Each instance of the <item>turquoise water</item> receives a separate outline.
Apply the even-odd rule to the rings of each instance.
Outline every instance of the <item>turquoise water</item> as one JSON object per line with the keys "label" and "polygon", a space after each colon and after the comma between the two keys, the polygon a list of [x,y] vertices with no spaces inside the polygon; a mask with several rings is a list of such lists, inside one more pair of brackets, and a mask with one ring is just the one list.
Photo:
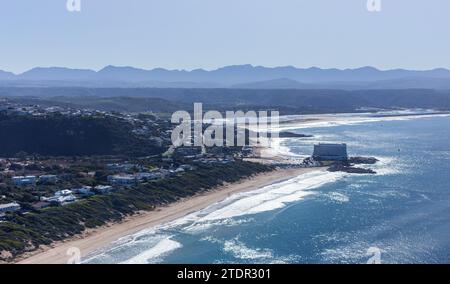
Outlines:
{"label": "turquoise water", "polygon": [[410,120],[369,122],[351,125],[298,129],[298,133],[313,134],[314,138],[300,139],[284,139],[282,144],[295,154],[310,155],[315,142],[347,142],[350,155],[374,156],[380,159],[380,163],[374,167],[378,175],[356,175],[323,172],[306,174],[295,179],[247,193],[231,197],[225,201],[171,223],[122,239],[111,248],[86,260],[89,263],[316,263],[366,263],[371,255],[366,252],[372,247],[380,251],[381,263],[450,263],[450,117],[434,117]]}

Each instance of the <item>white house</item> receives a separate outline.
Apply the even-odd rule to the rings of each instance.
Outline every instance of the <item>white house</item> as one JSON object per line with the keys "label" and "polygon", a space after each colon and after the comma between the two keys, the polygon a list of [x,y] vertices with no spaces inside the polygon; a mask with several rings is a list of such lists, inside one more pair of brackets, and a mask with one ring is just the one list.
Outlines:
{"label": "white house", "polygon": [[11,202],[13,203],[4,204],[0,204],[0,213],[11,212],[17,211],[21,208],[19,204],[15,202]]}
{"label": "white house", "polygon": [[99,192],[104,194],[109,193],[113,191],[113,187],[112,186],[104,185],[99,185],[94,188]]}
{"label": "white house", "polygon": [[65,189],[67,190],[62,190],[55,192],[55,194],[54,195],[58,197],[63,196],[67,196],[72,194],[73,192],[70,190],[69,190]]}
{"label": "white house", "polygon": [[176,169],[175,168],[174,173],[182,173],[186,171],[181,167],[180,167]]}
{"label": "white house", "polygon": [[71,193],[74,193],[70,190],[69,190],[65,189],[67,190],[62,190],[55,192],[54,196],[49,198],[42,197],[42,201],[57,203],[61,205],[64,205],[70,203],[75,202],[77,198]]}
{"label": "white house", "polygon": [[62,205],[68,204],[76,201],[76,197],[74,195],[70,194],[66,195],[55,195],[54,197],[46,198],[43,200],[49,202],[54,202],[59,204]]}

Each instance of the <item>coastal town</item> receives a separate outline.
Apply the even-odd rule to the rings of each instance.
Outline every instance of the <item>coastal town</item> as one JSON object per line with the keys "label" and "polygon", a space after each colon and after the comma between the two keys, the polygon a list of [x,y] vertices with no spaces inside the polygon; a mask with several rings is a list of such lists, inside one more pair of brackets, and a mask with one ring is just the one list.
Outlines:
{"label": "coastal town", "polygon": [[[257,149],[246,146],[239,149],[230,149],[222,147],[216,147],[207,149],[200,147],[177,147],[170,155],[166,153],[132,160],[122,157],[42,157],[25,153],[17,153],[16,157],[0,158],[0,220],[4,220],[8,212],[20,212],[25,214],[30,211],[43,209],[52,206],[63,206],[99,194],[107,194],[128,189],[134,186],[181,175],[185,172],[195,170],[197,164],[227,164],[232,163],[238,159],[261,162]],[[161,147],[170,145],[170,125],[153,114],[143,114],[115,113],[82,109],[63,108],[59,106],[42,107],[38,105],[23,105],[2,99],[0,114],[10,116],[36,116],[43,117],[56,114],[63,116],[110,116],[124,120],[133,126],[132,133],[144,136]],[[319,144],[314,146],[314,151],[312,157],[304,159],[280,159],[274,156],[269,159],[271,165],[275,165],[279,167],[319,167],[332,161],[348,161],[347,148],[346,144]],[[282,137],[309,137],[306,135],[283,133]],[[152,136],[154,128],[159,128],[158,136]],[[366,163],[372,164],[376,161],[372,160]]]}

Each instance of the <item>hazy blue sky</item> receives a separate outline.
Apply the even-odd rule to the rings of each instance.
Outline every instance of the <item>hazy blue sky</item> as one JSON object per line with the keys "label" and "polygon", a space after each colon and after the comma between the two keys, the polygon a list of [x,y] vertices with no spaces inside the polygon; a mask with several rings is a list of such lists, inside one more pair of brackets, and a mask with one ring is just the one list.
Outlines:
{"label": "hazy blue sky", "polygon": [[450,68],[450,0],[382,0],[383,10],[379,13],[369,13],[366,9],[366,0],[81,0],[83,10],[79,13],[69,13],[66,9],[66,0],[0,0],[0,69],[18,72],[37,66],[60,66],[99,69],[109,64],[149,68],[160,67],[176,69],[214,68],[225,65],[249,63],[255,65],[276,66],[285,65],[348,68],[370,65],[383,69],[394,68],[426,69],[438,67]]}

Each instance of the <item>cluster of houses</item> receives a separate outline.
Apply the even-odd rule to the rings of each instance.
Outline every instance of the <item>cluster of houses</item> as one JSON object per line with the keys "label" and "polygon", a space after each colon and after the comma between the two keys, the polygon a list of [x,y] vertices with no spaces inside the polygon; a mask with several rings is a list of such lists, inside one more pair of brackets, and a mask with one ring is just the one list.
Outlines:
{"label": "cluster of houses", "polygon": [[129,163],[112,163],[106,165],[106,169],[110,171],[129,171],[133,169],[141,169],[143,168],[138,165],[137,165]]}
{"label": "cluster of houses", "polygon": [[[72,203],[81,198],[88,197],[97,194],[107,194],[112,192],[116,189],[111,185],[99,185],[95,187],[83,186],[78,188],[61,190],[57,191],[50,197],[41,197],[40,201],[33,204],[32,206],[36,209],[42,209],[52,205],[64,205]],[[38,183],[43,184],[56,184],[58,181],[58,176],[54,175],[43,175],[39,176],[31,175],[25,176],[15,176],[11,178],[11,182],[16,186],[34,186]],[[15,202],[7,204],[0,204],[0,217],[3,218],[6,212],[14,212],[21,209],[19,204]]]}
{"label": "cluster of houses", "polygon": [[213,164],[228,164],[233,162],[234,160],[234,158],[230,157],[221,158],[211,157],[201,157],[203,158],[194,159],[193,161],[194,163]]}
{"label": "cluster of houses", "polygon": [[[41,197],[40,201],[32,205],[36,209],[41,209],[49,206],[53,204],[58,205],[66,205],[77,201],[78,199],[88,197],[97,194],[107,194],[115,191],[119,187],[123,187],[136,185],[142,182],[162,179],[172,175],[176,175],[194,168],[190,165],[182,165],[175,169],[168,170],[164,169],[160,169],[149,172],[139,172],[131,174],[127,174],[123,172],[131,172],[144,169],[140,166],[128,163],[106,164],[106,168],[110,171],[118,173],[107,177],[108,185],[99,185],[94,187],[88,186],[83,186],[78,188],[61,190],[57,191],[51,197]],[[43,175],[39,176],[31,175],[25,176],[15,176],[11,178],[12,184],[19,186],[35,186],[37,183],[42,184],[56,184],[58,181],[58,176],[54,175]],[[15,203],[1,205],[0,209],[0,213],[11,212],[20,210],[20,205]]]}
{"label": "cluster of houses", "polygon": [[113,187],[109,185],[99,185],[95,187],[87,186],[83,186],[79,188],[60,190],[54,193],[53,197],[42,197],[40,202],[34,205],[35,209],[41,209],[46,207],[52,204],[64,205],[72,203],[76,201],[80,198],[92,196],[98,193],[101,194],[106,194],[110,193],[114,191]]}
{"label": "cluster of houses", "polygon": [[23,116],[44,116],[50,114],[58,113],[64,115],[76,116],[83,115],[93,115],[100,112],[96,110],[82,109],[76,109],[67,107],[59,106],[52,106],[46,107],[38,105],[23,104],[11,101],[3,98],[0,102],[0,114],[12,115]]}
{"label": "cluster of houses", "polygon": [[[130,164],[108,164],[107,169],[111,171],[121,172],[121,173],[113,175],[108,176],[107,179],[108,183],[115,185],[133,185],[137,184],[141,182],[162,179],[168,176],[181,173],[185,171],[193,169],[192,165],[182,165],[176,169],[170,170],[160,169],[150,172],[140,172],[132,174],[126,174],[122,172],[128,172],[134,169],[143,169],[136,165]],[[44,184],[55,184],[58,180],[58,176],[54,175],[44,175],[40,176],[30,175],[25,176],[15,176],[11,178],[12,184],[19,186],[33,186],[37,183]]]}
{"label": "cluster of houses", "polygon": [[[170,176],[179,174],[193,169],[192,165],[185,164],[173,169],[168,170],[164,169],[158,169],[149,172],[145,172],[143,167],[135,164],[127,163],[115,163],[106,165],[106,169],[117,174],[107,176],[108,185],[99,185],[95,187],[85,186],[73,189],[67,189],[56,191],[52,197],[41,197],[41,200],[33,205],[37,209],[41,209],[53,204],[64,205],[74,202],[78,199],[98,194],[107,194],[112,192],[119,187],[133,186],[143,182],[162,179]],[[33,175],[14,176],[10,178],[13,185],[22,187],[29,186],[36,186],[36,184],[56,184],[60,178],[56,175],[46,175],[39,176]],[[2,205],[1,210],[6,212],[20,210],[17,203],[10,204]],[[138,171],[132,174],[127,173]]]}
{"label": "cluster of houses", "polygon": [[[163,179],[169,176],[176,175],[184,172],[193,169],[193,166],[186,164],[178,167],[179,168],[169,170],[163,169],[159,169],[154,171],[148,172],[140,172],[132,174],[119,173],[117,174],[108,176],[107,179],[108,183],[112,185],[123,186],[130,186],[138,184],[142,182]],[[125,171],[128,170],[122,166],[122,170]],[[118,165],[115,169],[117,170]],[[133,167],[136,168],[136,166]]]}
{"label": "cluster of houses", "polygon": [[53,184],[57,182],[59,178],[55,175],[43,175],[38,177],[33,175],[29,175],[27,176],[16,176],[11,179],[13,184],[17,186],[22,186],[35,185],[38,181],[42,184]]}
{"label": "cluster of houses", "polygon": [[33,106],[23,106],[18,104],[6,102],[2,102],[2,104],[0,107],[0,114],[15,115],[23,116],[24,115],[37,115],[42,112],[40,112],[37,107]]}

